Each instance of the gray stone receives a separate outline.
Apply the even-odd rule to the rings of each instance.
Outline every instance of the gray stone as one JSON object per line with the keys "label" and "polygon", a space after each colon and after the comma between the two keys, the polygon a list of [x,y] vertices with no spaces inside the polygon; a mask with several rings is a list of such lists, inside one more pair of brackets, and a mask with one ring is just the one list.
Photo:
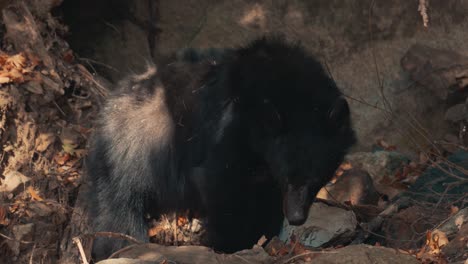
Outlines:
{"label": "gray stone", "polygon": [[403,165],[408,164],[410,160],[405,156],[397,152],[383,151],[378,151],[374,152],[358,152],[348,155],[344,158],[351,163],[353,167],[357,167],[361,168],[369,173],[373,180],[377,182],[381,180],[384,176],[388,176],[394,174]]}
{"label": "gray stone", "polygon": [[439,230],[445,233],[449,237],[456,234],[461,228],[464,224],[468,223],[468,207],[466,207],[457,212],[456,214],[452,216],[442,225],[438,228],[435,230]]}
{"label": "gray stone", "polygon": [[157,264],[164,263],[164,260],[158,261],[157,260],[153,261],[146,261],[137,259],[123,258],[116,258],[114,259],[109,259],[100,261],[96,264]]}
{"label": "gray stone", "polygon": [[453,122],[458,122],[466,119],[466,114],[467,116],[465,104],[458,104],[451,107],[446,111],[445,116],[445,120]]}
{"label": "gray stone", "polygon": [[349,241],[354,235],[357,224],[357,220],[355,215],[352,211],[348,211],[337,207],[332,207],[322,203],[315,203],[310,207],[308,217],[305,223],[300,226],[290,226],[285,218],[284,224],[279,236],[282,241],[290,241],[291,234],[294,234],[299,242],[305,246],[318,247],[329,245],[333,243],[341,244]]}
{"label": "gray stone", "polygon": [[367,172],[371,176],[374,185],[378,192],[387,195],[391,198],[403,191],[401,190],[395,189],[382,182],[383,178],[393,179],[397,171],[411,161],[405,156],[398,152],[382,151],[377,151],[375,152],[357,152],[346,156],[346,160],[350,162],[354,168],[359,168]]}
{"label": "gray stone", "polygon": [[12,231],[14,235],[15,239],[20,240],[32,240],[32,237],[35,225],[32,223],[27,223],[29,224],[17,225],[13,226]]}
{"label": "gray stone", "polygon": [[367,172],[359,169],[352,169],[344,172],[343,175],[339,176],[335,183],[330,183],[321,189],[316,197],[318,198],[340,202],[340,203],[349,202],[354,205],[377,205],[379,199],[379,195],[374,186],[372,179]]}
{"label": "gray stone", "polygon": [[[163,246],[156,244],[144,244],[134,246],[116,256],[120,258],[135,259],[142,261],[148,261],[143,263],[162,263],[165,259],[168,263],[191,264],[235,264],[243,262],[254,264],[265,264],[272,263],[273,259],[262,248],[257,246],[251,249],[240,251],[233,254],[218,254],[209,248],[201,246]],[[113,264],[115,262],[99,262],[99,264]],[[127,262],[129,264],[139,263],[141,262]],[[128,264],[126,262],[119,263],[115,264]]]}
{"label": "gray stone", "polygon": [[10,192],[14,190],[21,184],[23,184],[29,181],[30,179],[21,173],[17,171],[9,171],[4,175],[5,179],[1,179],[0,192]]}
{"label": "gray stone", "polygon": [[421,263],[416,258],[408,254],[402,253],[394,249],[381,247],[376,247],[368,245],[352,245],[339,249],[324,253],[313,259],[313,264],[403,264],[401,263],[409,264],[413,264]]}

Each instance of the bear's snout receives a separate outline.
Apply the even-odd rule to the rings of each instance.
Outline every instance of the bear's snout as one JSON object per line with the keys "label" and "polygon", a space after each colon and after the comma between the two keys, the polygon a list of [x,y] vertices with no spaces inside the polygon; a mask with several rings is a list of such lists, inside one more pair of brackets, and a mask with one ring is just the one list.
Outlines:
{"label": "bear's snout", "polygon": [[290,225],[302,225],[306,221],[308,213],[308,203],[309,205],[308,198],[308,186],[295,186],[288,184],[287,190],[284,199],[284,209],[285,215]]}

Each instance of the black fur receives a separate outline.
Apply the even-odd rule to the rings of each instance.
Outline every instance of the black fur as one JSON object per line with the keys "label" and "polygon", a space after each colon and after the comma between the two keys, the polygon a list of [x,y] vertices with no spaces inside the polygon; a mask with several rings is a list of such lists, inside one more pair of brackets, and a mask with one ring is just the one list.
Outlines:
{"label": "black fur", "polygon": [[[122,82],[119,91],[108,100],[95,133],[87,163],[91,186],[91,208],[95,231],[108,231],[125,233],[144,241],[148,240],[144,215],[148,213],[155,215],[172,211],[192,209],[205,215],[207,219],[208,245],[222,251],[229,252],[250,247],[264,234],[270,237],[278,233],[284,214],[291,224],[300,224],[305,221],[309,206],[318,191],[331,177],[355,139],[351,124],[348,105],[338,89],[317,61],[305,52],[301,46],[288,43],[279,38],[262,38],[245,47],[224,52],[210,51],[201,55],[189,50],[179,55],[179,60],[158,69],[156,74],[152,68],[146,75],[134,76]],[[101,238],[96,240],[93,252],[97,258],[103,258],[124,245],[114,240]]]}

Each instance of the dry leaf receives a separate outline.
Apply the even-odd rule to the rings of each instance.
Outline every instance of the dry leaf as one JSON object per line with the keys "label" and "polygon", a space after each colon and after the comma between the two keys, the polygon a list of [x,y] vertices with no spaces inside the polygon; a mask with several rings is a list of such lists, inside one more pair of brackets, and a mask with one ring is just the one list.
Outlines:
{"label": "dry leaf", "polygon": [[67,50],[65,53],[64,51],[63,58],[66,62],[71,63],[74,61],[74,57],[73,52],[72,50]]}
{"label": "dry leaf", "polygon": [[388,144],[387,142],[382,139],[378,139],[380,140],[377,140],[377,145],[381,147],[385,150],[390,151],[396,150],[396,146]]}
{"label": "dry leaf", "polygon": [[352,164],[348,161],[343,162],[340,166],[340,170],[341,169],[346,171],[347,170],[349,170],[353,168]]}
{"label": "dry leaf", "polygon": [[79,138],[80,136],[78,132],[77,132],[72,128],[68,127],[64,127],[61,133],[60,138],[62,142],[62,147],[64,151],[65,152],[74,155],[79,143]]}
{"label": "dry leaf", "polygon": [[261,246],[262,246],[266,243],[268,239],[263,235],[258,241],[256,245]]}
{"label": "dry leaf", "polygon": [[188,219],[186,217],[180,216],[177,219],[177,226],[181,227],[182,226],[186,225],[188,223]]}
{"label": "dry leaf", "polygon": [[72,156],[68,153],[61,153],[57,155],[54,158],[55,162],[60,165],[64,165],[71,157]]}
{"label": "dry leaf", "polygon": [[31,186],[30,185],[27,189],[33,200],[40,201],[44,200],[40,197],[36,190]]}
{"label": "dry leaf", "polygon": [[41,133],[36,139],[35,141],[36,151],[40,152],[44,152],[55,140],[55,135],[52,133]]}
{"label": "dry leaf", "polygon": [[159,226],[154,226],[156,227],[153,227],[149,229],[148,230],[148,236],[151,237],[155,236],[162,231],[163,231],[163,228]]}
{"label": "dry leaf", "polygon": [[7,217],[7,207],[5,206],[0,206],[0,225],[8,225],[9,221],[9,219]]}
{"label": "dry leaf", "polygon": [[75,148],[78,146],[75,144],[70,143],[66,143],[62,145],[62,148],[64,152],[69,154],[74,155],[75,151]]}
{"label": "dry leaf", "polygon": [[11,82],[11,78],[10,78],[6,76],[0,76],[0,84],[3,84]]}
{"label": "dry leaf", "polygon": [[450,215],[454,215],[459,212],[460,208],[459,210],[459,207],[452,205],[450,208]]}
{"label": "dry leaf", "polygon": [[0,84],[12,82],[21,83],[26,81],[25,74],[31,72],[35,65],[31,65],[28,67],[26,67],[28,61],[27,60],[22,53],[11,56],[3,53],[0,56]]}
{"label": "dry leaf", "polygon": [[443,232],[439,230],[434,230],[431,235],[431,241],[429,244],[430,248],[431,246],[432,251],[431,253],[435,254],[439,254],[442,247],[448,244],[449,241],[448,240],[447,235]]}
{"label": "dry leaf", "polygon": [[9,64],[14,67],[17,68],[23,68],[26,63],[26,59],[21,53],[19,54],[13,55],[6,59],[5,64]]}
{"label": "dry leaf", "polygon": [[85,149],[75,149],[74,152],[74,156],[78,158],[82,158],[87,154],[87,150]]}

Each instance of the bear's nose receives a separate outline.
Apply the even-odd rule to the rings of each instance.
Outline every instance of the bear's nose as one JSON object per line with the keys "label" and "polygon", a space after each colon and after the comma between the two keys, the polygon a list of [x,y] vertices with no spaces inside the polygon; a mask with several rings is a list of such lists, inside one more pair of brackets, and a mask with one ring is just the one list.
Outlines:
{"label": "bear's nose", "polygon": [[284,199],[284,209],[285,215],[290,225],[299,225],[303,224],[306,220],[307,216],[307,212],[306,208],[308,207],[308,190],[307,185],[295,186],[288,184],[286,193]]}
{"label": "bear's nose", "polygon": [[306,218],[304,213],[302,213],[298,210],[296,210],[291,214],[287,215],[287,219],[290,225],[301,225],[305,222]]}

